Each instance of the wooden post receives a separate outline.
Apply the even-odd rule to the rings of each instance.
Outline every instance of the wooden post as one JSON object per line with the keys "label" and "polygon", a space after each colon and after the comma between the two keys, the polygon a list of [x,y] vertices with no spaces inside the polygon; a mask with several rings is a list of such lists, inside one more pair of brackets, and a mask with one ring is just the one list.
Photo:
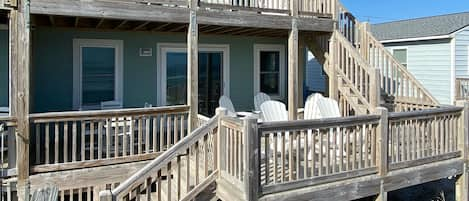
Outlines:
{"label": "wooden post", "polygon": [[[377,140],[376,161],[378,168],[378,173],[382,178],[387,175],[388,171],[388,112],[386,108],[380,107],[376,109],[377,114],[381,116],[377,130]],[[387,192],[384,191],[384,182],[382,179],[380,187],[380,192],[377,197],[375,201],[387,201]]]}
{"label": "wooden post", "polygon": [[381,83],[380,69],[378,68],[372,68],[371,76],[370,81],[370,93],[371,91],[370,98],[370,103],[374,109],[380,106],[381,91],[381,87],[380,83]]}
{"label": "wooden post", "polygon": [[244,161],[244,191],[246,194],[246,201],[257,201],[259,196],[260,183],[260,179],[259,160],[260,160],[259,153],[260,148],[259,137],[257,126],[257,119],[250,117],[244,118],[244,130],[245,138],[244,148],[245,152]]}
{"label": "wooden post", "polygon": [[99,201],[113,201],[113,196],[111,190],[103,190],[105,191],[100,191],[99,194]]}
{"label": "wooden post", "polygon": [[300,33],[299,38],[299,46],[298,65],[298,107],[303,108],[304,106],[304,93],[305,75],[305,71],[307,63],[306,61],[307,57],[305,39]]}
{"label": "wooden post", "polygon": [[196,120],[198,113],[198,28],[196,11],[197,7],[197,0],[189,0],[190,10],[190,21],[188,30],[187,43],[187,54],[188,58],[187,60],[188,64],[187,69],[188,76],[187,77],[187,103],[190,107],[189,118],[190,122],[189,127],[190,132],[196,128]]}
{"label": "wooden post", "polygon": [[297,24],[298,12],[298,0],[294,0],[290,1],[290,5],[291,15],[293,16],[292,21],[292,27],[289,33],[288,44],[288,108],[289,120],[297,120],[298,100],[298,60],[299,38],[299,33]]}
{"label": "wooden post", "polygon": [[29,117],[29,98],[30,48],[30,25],[29,0],[23,0],[19,2],[18,10],[11,10],[10,15],[10,26],[12,35],[10,35],[11,49],[10,57],[11,71],[11,82],[12,88],[11,95],[14,96],[11,103],[11,114],[17,118],[16,143],[17,162],[16,162],[18,177],[17,185],[18,201],[29,201],[30,196],[29,171]]}
{"label": "wooden post", "polygon": [[455,103],[459,106],[464,106],[464,110],[462,115],[460,119],[458,133],[458,149],[461,150],[461,154],[464,161],[463,169],[463,173],[457,178],[456,185],[456,201],[469,201],[469,181],[468,164],[469,160],[468,156],[469,156],[468,150],[469,146],[469,107],[469,102],[463,101],[458,101]]}
{"label": "wooden post", "polygon": [[225,153],[226,147],[225,141],[226,143],[225,129],[223,129],[222,122],[223,118],[227,115],[227,110],[224,108],[216,108],[216,113],[219,117],[218,116],[217,144],[216,143],[217,149],[217,155],[216,157],[217,163],[216,163],[218,171],[218,177],[221,178],[221,171],[224,170],[225,158],[224,156],[223,158],[221,153]]}
{"label": "wooden post", "polygon": [[330,57],[326,58],[325,64],[324,64],[327,69],[328,74],[328,78],[329,84],[328,83],[329,98],[331,98],[338,101],[338,80],[337,76],[336,59],[335,50],[336,42],[335,38],[334,33],[333,33],[329,42],[329,56]]}

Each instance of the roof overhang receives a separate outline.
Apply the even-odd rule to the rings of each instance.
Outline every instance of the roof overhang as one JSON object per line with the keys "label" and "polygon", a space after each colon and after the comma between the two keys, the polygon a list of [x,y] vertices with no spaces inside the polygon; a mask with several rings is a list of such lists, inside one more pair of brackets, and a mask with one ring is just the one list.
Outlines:
{"label": "roof overhang", "polygon": [[390,43],[407,42],[418,41],[431,40],[448,39],[455,37],[452,35],[454,34],[451,34],[447,35],[434,36],[422,37],[411,38],[395,39],[385,40],[379,41],[382,43]]}

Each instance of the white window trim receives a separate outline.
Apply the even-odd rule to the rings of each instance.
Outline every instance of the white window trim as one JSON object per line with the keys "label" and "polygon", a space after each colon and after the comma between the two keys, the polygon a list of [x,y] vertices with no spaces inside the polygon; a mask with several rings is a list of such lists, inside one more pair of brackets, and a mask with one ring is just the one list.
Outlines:
{"label": "white window trim", "polygon": [[406,50],[406,58],[407,62],[405,64],[408,69],[409,65],[408,67],[409,61],[409,51],[408,47],[402,47],[396,46],[398,47],[390,47],[389,49],[391,53],[391,54],[394,58],[394,50]]}
{"label": "white window trim", "polygon": [[280,94],[272,96],[271,95],[271,99],[284,100],[285,94],[285,72],[286,64],[285,47],[284,45],[270,44],[254,44],[254,88],[254,94],[256,94],[260,92],[260,52],[263,51],[279,51],[280,55],[279,56],[279,60],[280,78],[279,82],[280,86],[279,85]]}
{"label": "white window trim", "polygon": [[81,51],[83,47],[100,47],[115,48],[115,66],[116,64],[115,73],[115,94],[114,101],[121,102],[123,103],[123,51],[124,45],[122,40],[93,39],[73,39],[73,103],[73,109],[77,110],[96,109],[98,108],[89,108],[82,105],[82,56]]}
{"label": "white window trim", "polygon": [[[158,43],[157,46],[158,53],[157,54],[158,67],[157,68],[157,79],[158,77],[157,88],[157,94],[158,106],[165,106],[166,104],[167,93],[166,92],[166,81],[167,77],[166,70],[166,65],[167,63],[166,56],[168,52],[174,52],[187,53],[187,44],[183,43]],[[222,83],[223,87],[222,94],[229,97],[230,95],[230,46],[227,44],[199,44],[199,52],[223,52],[223,68]]]}

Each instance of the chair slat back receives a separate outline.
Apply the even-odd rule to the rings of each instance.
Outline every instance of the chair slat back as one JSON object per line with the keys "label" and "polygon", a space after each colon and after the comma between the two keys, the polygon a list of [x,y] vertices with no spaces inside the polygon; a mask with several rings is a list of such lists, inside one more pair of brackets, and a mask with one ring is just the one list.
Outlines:
{"label": "chair slat back", "polygon": [[274,121],[287,121],[288,119],[288,112],[287,112],[285,104],[282,103],[278,101],[274,101],[270,100],[271,101],[265,101],[265,102],[261,104],[260,108],[263,116],[263,120],[267,122]]}
{"label": "chair slat back", "polygon": [[228,115],[231,116],[236,116],[236,111],[231,100],[231,99],[226,96],[221,96],[219,100],[219,106],[223,108],[227,109]]}
{"label": "chair slat back", "polygon": [[257,94],[254,98],[254,103],[255,109],[256,111],[260,111],[261,110],[260,108],[261,104],[267,101],[271,100],[270,96],[269,96],[266,94],[261,92]]}
{"label": "chair slat back", "polygon": [[318,119],[322,118],[320,109],[318,104],[321,99],[324,98],[321,94],[317,93],[316,93],[309,96],[308,97],[305,104],[304,117],[304,119]]}

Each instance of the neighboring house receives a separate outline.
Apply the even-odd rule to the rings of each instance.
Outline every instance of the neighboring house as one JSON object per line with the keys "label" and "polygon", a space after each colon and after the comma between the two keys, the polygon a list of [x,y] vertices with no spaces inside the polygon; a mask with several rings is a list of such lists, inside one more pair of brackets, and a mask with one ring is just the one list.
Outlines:
{"label": "neighboring house", "polygon": [[323,70],[323,66],[316,60],[313,54],[309,52],[308,57],[305,75],[305,91],[306,91],[305,95],[317,92],[321,93],[325,93],[326,87],[326,85],[325,80],[326,82],[325,74]]}
{"label": "neighboring house", "polygon": [[410,72],[443,104],[452,104],[457,98],[461,87],[457,85],[457,80],[465,78],[469,78],[469,12],[460,13],[391,22],[372,25],[371,30],[375,37],[380,40],[403,65],[407,67]]}

